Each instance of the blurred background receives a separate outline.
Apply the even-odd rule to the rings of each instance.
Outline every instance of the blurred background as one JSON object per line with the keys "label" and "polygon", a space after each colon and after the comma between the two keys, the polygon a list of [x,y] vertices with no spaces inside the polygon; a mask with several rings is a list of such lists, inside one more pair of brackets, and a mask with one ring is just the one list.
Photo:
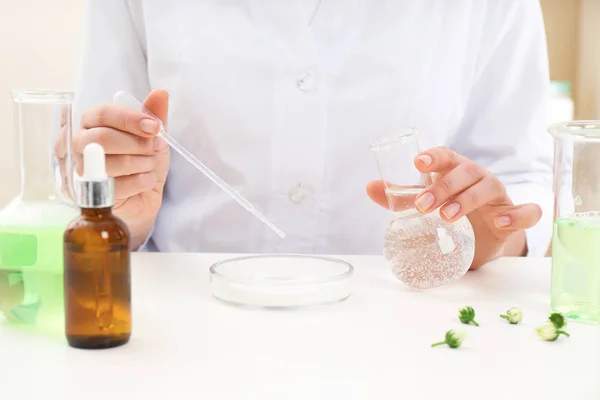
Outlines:
{"label": "blurred background", "polygon": [[[78,66],[83,25],[82,17],[84,0],[0,0],[0,53],[3,57],[0,78],[0,168],[1,174],[0,207],[16,195],[19,185],[18,145],[13,127],[12,106],[10,91],[16,88],[48,88],[66,90],[73,90]],[[548,115],[548,123],[571,119],[600,119],[600,45],[598,41],[600,34],[600,0],[541,0],[546,27],[552,84],[551,103]]]}

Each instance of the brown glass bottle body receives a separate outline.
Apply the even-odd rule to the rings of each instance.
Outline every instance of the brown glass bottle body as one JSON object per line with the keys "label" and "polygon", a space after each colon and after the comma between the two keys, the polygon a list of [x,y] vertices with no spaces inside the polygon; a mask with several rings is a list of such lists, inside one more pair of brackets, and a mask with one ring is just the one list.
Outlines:
{"label": "brown glass bottle body", "polygon": [[98,349],[115,347],[128,343],[132,330],[131,301],[130,240],[129,230],[124,222],[112,214],[111,208],[83,208],[80,217],[70,223],[64,233],[64,250],[65,330],[67,340],[70,346],[85,349]]}

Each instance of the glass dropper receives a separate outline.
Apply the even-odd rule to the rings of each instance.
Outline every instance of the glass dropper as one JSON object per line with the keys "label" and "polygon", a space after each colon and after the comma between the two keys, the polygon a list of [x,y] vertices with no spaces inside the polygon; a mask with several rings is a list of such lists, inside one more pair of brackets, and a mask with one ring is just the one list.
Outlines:
{"label": "glass dropper", "polygon": [[156,135],[161,138],[173,149],[226,193],[243,207],[266,225],[277,234],[281,238],[285,238],[285,233],[278,228],[272,223],[262,214],[246,199],[199,160],[191,153],[171,136],[165,130],[161,120],[144,107],[137,99],[130,94],[124,91],[118,91],[113,98],[114,102],[140,111],[155,118],[159,125],[159,133]]}

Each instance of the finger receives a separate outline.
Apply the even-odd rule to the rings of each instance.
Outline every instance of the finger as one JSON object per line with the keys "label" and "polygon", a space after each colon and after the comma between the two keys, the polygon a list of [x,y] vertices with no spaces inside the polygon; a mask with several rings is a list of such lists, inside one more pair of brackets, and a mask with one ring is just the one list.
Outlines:
{"label": "finger", "polygon": [[121,154],[144,155],[153,155],[155,152],[155,138],[145,138],[129,134],[112,128],[101,127],[94,128],[83,130],[74,136],[73,141],[73,152],[76,154],[82,154],[86,145],[93,142],[99,144],[103,147],[106,154]]}
{"label": "finger", "polygon": [[83,157],[81,153],[74,153],[73,158],[75,163],[74,167],[77,174],[77,175],[82,176],[83,174]]}
{"label": "finger", "polygon": [[[444,220],[451,222],[456,220],[487,204],[495,205],[504,203],[508,201],[504,185],[496,178],[490,175],[484,178],[455,197],[440,209],[440,214]],[[511,203],[506,205],[511,206]]]}
{"label": "finger", "polygon": [[150,173],[145,173],[119,177],[115,179],[115,194],[116,200],[124,200],[128,198],[153,189],[157,181],[156,174],[149,172]]}
{"label": "finger", "polygon": [[[60,124],[61,128],[65,126],[66,126],[68,118],[66,117],[68,117],[67,113],[68,109],[66,106],[61,109],[61,115]],[[70,115],[69,116],[70,118]]]}
{"label": "finger", "polygon": [[61,191],[64,196],[71,199],[71,195],[69,189],[69,179],[66,170],[67,172],[66,163],[66,158],[65,160],[64,158],[59,160],[59,168],[61,179]]}
{"label": "finger", "polygon": [[387,198],[385,192],[385,187],[383,181],[379,180],[375,181],[372,181],[367,184],[366,190],[368,195],[372,201],[384,208],[389,208]]}
{"label": "finger", "polygon": [[392,191],[386,193],[386,187],[383,181],[372,181],[367,186],[367,193],[372,201],[384,208],[397,212],[415,208],[415,198],[417,194],[412,188],[406,187],[400,187],[387,182],[387,189]]}
{"label": "finger", "polygon": [[506,211],[500,212],[495,219],[495,224],[497,228],[501,229],[514,230],[527,229],[536,225],[542,217],[542,210],[540,206],[532,203],[525,204],[511,207]]}
{"label": "finger", "polygon": [[146,98],[144,102],[144,107],[147,109],[157,117],[166,125],[168,113],[168,101],[169,97],[167,91],[158,89],[150,92]]}
{"label": "finger", "polygon": [[471,161],[465,161],[443,175],[438,175],[432,185],[431,185],[416,197],[416,205],[420,212],[425,213],[436,209],[450,199],[456,196],[476,184],[490,174],[481,166]]}
{"label": "finger", "polygon": [[67,125],[68,117],[69,119],[71,114],[67,115],[68,107],[63,107],[61,111],[60,130],[58,137],[55,144],[55,153],[57,158],[61,159],[66,157],[66,139]]}
{"label": "finger", "polygon": [[66,157],[66,126],[61,126],[59,136],[55,144],[55,149],[54,147],[55,153],[57,158],[61,159]]}
{"label": "finger", "polygon": [[107,174],[112,177],[117,177],[143,173],[153,171],[157,164],[157,160],[156,156],[125,155],[106,155],[106,166]]}
{"label": "finger", "polygon": [[[124,155],[105,155],[107,176],[117,177],[150,172],[154,170],[157,164],[157,156]],[[75,156],[76,162],[76,168],[77,174],[81,176],[83,173],[83,157],[78,154]]]}
{"label": "finger", "polygon": [[468,160],[468,159],[448,148],[444,147],[434,147],[423,152],[416,156],[414,162],[415,167],[422,173],[430,172],[445,173],[451,170],[463,162]]}
{"label": "finger", "polygon": [[153,136],[158,133],[158,124],[155,119],[139,111],[124,106],[119,104],[104,104],[93,108],[83,113],[81,120],[81,127],[88,129],[99,127],[107,127],[116,129],[125,132],[144,137]]}

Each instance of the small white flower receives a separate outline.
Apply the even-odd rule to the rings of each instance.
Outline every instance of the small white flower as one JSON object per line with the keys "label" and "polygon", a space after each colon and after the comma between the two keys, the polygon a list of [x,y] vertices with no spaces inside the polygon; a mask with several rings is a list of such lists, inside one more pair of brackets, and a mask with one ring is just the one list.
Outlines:
{"label": "small white flower", "polygon": [[552,322],[547,322],[542,325],[537,328],[536,327],[536,332],[539,337],[543,340],[548,341],[553,341],[557,339],[559,335],[558,329],[556,327]]}
{"label": "small white flower", "polygon": [[458,330],[451,330],[454,341],[460,345],[462,344],[467,337],[467,336],[466,332]]}
{"label": "small white flower", "polygon": [[538,336],[544,340],[549,341],[555,341],[560,335],[564,335],[570,338],[570,334],[563,330],[557,327],[554,322],[550,321],[545,323],[541,326],[536,329]]}
{"label": "small white flower", "polygon": [[521,310],[515,307],[508,309],[508,311],[504,314],[500,315],[501,318],[505,319],[511,324],[516,324],[522,321],[523,316]]}

